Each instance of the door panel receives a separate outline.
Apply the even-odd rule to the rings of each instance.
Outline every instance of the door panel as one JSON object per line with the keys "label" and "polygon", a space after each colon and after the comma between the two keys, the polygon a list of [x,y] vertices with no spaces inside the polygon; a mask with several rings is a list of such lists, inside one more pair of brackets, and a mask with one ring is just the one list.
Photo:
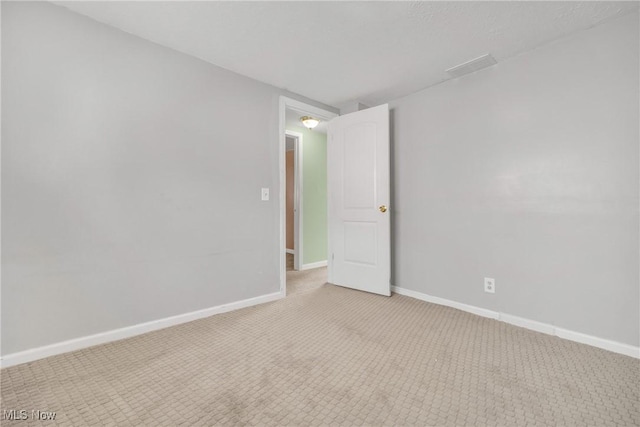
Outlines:
{"label": "door panel", "polygon": [[375,266],[377,261],[376,245],[377,239],[377,225],[373,222],[364,222],[344,221],[344,261],[347,263],[357,263]]}
{"label": "door panel", "polygon": [[329,281],[334,284],[388,296],[390,292],[390,212],[381,210],[380,205],[388,207],[390,194],[389,177],[389,111],[387,104],[334,118],[328,125],[328,205],[329,227]]}
{"label": "door panel", "polygon": [[364,123],[354,125],[346,129],[344,139],[350,142],[343,145],[344,149],[343,171],[343,202],[345,208],[356,209],[370,209],[375,207],[376,195],[376,147],[371,145],[371,141],[375,141],[376,135],[376,126],[372,123]]}

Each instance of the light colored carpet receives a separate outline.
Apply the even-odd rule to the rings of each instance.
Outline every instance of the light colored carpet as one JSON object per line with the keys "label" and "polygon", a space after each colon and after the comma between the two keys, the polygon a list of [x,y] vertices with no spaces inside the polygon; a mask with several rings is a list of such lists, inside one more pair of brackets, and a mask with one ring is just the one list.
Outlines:
{"label": "light colored carpet", "polygon": [[327,268],[318,268],[314,269],[301,271],[287,271],[287,296],[295,295],[306,292],[316,290],[327,282]]}
{"label": "light colored carpet", "polygon": [[[315,277],[304,286],[300,277],[290,279],[290,295],[284,300],[219,315],[133,338],[2,370],[2,409],[37,409],[57,412],[56,422],[62,425],[354,425],[640,425],[640,361],[631,358],[398,295],[389,298],[322,284],[324,269],[296,274]],[[3,425],[29,425],[33,420],[17,423],[5,421]]]}

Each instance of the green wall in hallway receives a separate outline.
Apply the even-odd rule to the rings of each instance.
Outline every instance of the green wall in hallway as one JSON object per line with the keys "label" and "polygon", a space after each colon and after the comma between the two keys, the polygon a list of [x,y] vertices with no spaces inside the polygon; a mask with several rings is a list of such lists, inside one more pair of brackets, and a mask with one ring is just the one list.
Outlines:
{"label": "green wall in hallway", "polygon": [[327,157],[326,134],[309,130],[303,127],[288,127],[287,130],[303,134],[303,195],[302,199],[303,207],[303,217],[302,221],[303,231],[303,265],[327,260]]}

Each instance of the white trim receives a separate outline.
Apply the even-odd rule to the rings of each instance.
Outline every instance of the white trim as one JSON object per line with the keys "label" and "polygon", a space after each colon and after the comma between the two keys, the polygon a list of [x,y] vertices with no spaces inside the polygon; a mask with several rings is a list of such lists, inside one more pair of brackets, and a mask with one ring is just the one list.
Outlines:
{"label": "white trim", "polygon": [[633,357],[640,360],[640,347],[636,347],[626,344],[593,336],[561,328],[555,328],[555,335],[561,338],[580,343],[600,348]]}
{"label": "white trim", "polygon": [[550,335],[556,335],[555,331],[555,327],[553,325],[532,320],[512,315],[503,313],[499,313],[499,320],[503,321],[503,322],[535,331]]}
{"label": "white trim", "polygon": [[300,270],[308,270],[327,266],[327,260],[323,260],[325,261],[314,262],[316,263],[303,264],[300,268]]}
{"label": "white trim", "polygon": [[408,289],[391,286],[391,292],[407,296],[417,299],[454,308],[481,316],[498,320],[498,313],[491,310],[481,308],[437,297],[432,296]]}
{"label": "white trim", "polygon": [[324,120],[328,121],[338,116],[338,114],[280,95],[279,102],[279,128],[277,148],[279,167],[279,182],[280,224],[279,228],[280,254],[280,291],[283,297],[286,296],[286,286],[285,231],[285,223],[286,207],[285,196],[286,174],[284,158],[285,146],[285,131],[286,109],[289,108],[303,114],[308,114]]}
{"label": "white trim", "polygon": [[294,110],[302,115],[311,115],[322,120],[328,121],[338,116],[338,114],[318,107],[315,107],[309,104],[290,98],[281,95],[280,99],[285,101],[286,107],[287,108]]}
{"label": "white trim", "polygon": [[433,296],[415,291],[395,286],[391,286],[392,292],[425,301],[458,309],[484,317],[490,318],[521,327],[576,342],[584,344],[636,358],[640,360],[640,347],[609,340],[557,327],[551,324],[536,321],[512,315],[465,304],[450,300]]}
{"label": "white trim", "polygon": [[285,251],[288,255],[289,254],[295,255],[295,250],[287,248],[286,247]]}
{"label": "white trim", "polygon": [[280,292],[269,294],[182,314],[148,322],[113,330],[65,341],[6,355],[0,358],[0,367],[4,368],[28,362],[93,346],[123,339],[207,317],[214,315],[273,301],[283,298],[285,296]]}

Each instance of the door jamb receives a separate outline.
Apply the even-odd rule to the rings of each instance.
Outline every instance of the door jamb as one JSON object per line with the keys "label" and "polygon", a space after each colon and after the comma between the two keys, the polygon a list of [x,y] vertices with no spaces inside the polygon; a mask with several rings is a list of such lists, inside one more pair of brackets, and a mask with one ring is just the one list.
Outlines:
{"label": "door jamb", "polygon": [[286,243],[285,238],[286,216],[286,171],[285,158],[284,154],[286,149],[286,110],[290,109],[294,110],[302,115],[309,115],[325,121],[328,121],[338,116],[338,114],[321,108],[315,107],[306,103],[290,98],[284,96],[280,96],[279,101],[279,130],[278,147],[279,171],[279,197],[280,211],[279,242],[280,280],[280,290],[282,297],[286,297]]}

